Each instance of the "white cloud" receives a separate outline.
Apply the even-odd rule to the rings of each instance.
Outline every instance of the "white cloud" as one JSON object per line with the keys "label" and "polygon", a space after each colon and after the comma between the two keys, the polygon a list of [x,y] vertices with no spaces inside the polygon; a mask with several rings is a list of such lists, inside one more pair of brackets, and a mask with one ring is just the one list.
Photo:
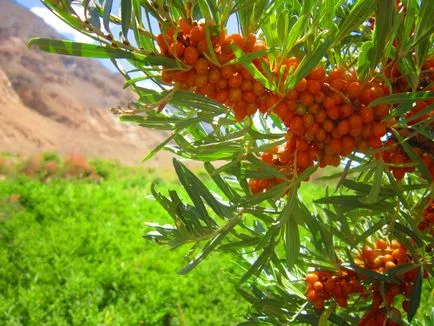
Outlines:
{"label": "white cloud", "polygon": [[88,43],[94,43],[94,40],[85,35],[81,34],[81,33],[74,29],[64,22],[49,10],[43,7],[33,7],[29,10],[41,18],[49,25],[61,34],[72,40],[77,42]]}

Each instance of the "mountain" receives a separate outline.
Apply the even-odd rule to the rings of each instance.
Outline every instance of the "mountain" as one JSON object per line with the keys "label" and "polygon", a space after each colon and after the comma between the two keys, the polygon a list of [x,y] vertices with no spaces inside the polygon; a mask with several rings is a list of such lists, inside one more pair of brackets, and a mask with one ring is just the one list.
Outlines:
{"label": "mountain", "polygon": [[[139,163],[146,153],[167,137],[165,133],[145,129],[131,124],[119,122],[109,109],[120,105],[124,105],[134,98],[131,92],[122,89],[123,79],[118,75],[113,74],[103,67],[97,60],[48,54],[34,48],[29,49],[26,42],[34,36],[60,39],[64,38],[31,11],[10,0],[2,0],[0,15],[0,87],[0,151],[9,151],[30,154],[42,151],[55,150],[62,154],[73,152],[79,152],[90,157],[117,159],[125,163]],[[161,153],[148,164],[158,166],[170,164],[166,153]]]}

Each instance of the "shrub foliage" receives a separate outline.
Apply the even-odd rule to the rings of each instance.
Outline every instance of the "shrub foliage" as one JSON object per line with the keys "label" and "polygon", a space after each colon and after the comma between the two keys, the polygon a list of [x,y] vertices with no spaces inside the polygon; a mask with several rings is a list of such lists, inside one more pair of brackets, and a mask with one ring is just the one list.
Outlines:
{"label": "shrub foliage", "polygon": [[[434,73],[433,38],[434,2],[428,0],[288,1],[247,0],[229,1],[206,0],[186,1],[97,0],[93,1],[42,0],[45,5],[68,24],[95,40],[93,44],[35,38],[28,43],[51,53],[110,59],[126,80],[125,86],[137,92],[137,100],[125,108],[114,109],[123,121],[134,122],[144,127],[170,131],[170,137],[150,153],[148,159],[164,148],[183,158],[201,161],[216,187],[214,192],[179,160],[174,159],[174,168],[185,192],[170,191],[166,194],[152,186],[153,196],[173,219],[173,225],[149,224],[154,229],[145,236],[159,243],[175,247],[190,246],[187,255],[189,262],[178,272],[187,274],[215,250],[232,251],[240,256],[239,292],[252,305],[245,317],[247,324],[283,324],[302,323],[325,325],[327,321],[342,325],[398,325],[411,322],[417,314],[421,323],[424,311],[418,313],[418,307],[429,305],[428,298],[422,296],[422,287],[431,285],[433,224],[432,210]],[[309,185],[316,173],[328,166],[342,167],[336,172],[322,177],[327,180],[327,189],[312,204],[300,195],[300,189]]]}

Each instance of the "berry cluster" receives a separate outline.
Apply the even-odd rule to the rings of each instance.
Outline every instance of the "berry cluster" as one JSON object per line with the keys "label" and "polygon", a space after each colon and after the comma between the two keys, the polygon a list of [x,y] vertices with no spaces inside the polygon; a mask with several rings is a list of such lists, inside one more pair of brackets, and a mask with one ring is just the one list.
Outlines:
{"label": "berry cluster", "polygon": [[349,295],[357,293],[364,294],[364,289],[359,280],[358,275],[349,270],[341,269],[335,273],[326,271],[316,271],[309,274],[304,278],[307,284],[306,293],[307,299],[313,304],[316,309],[323,309],[325,301],[332,299],[341,307],[347,307]]}
{"label": "berry cluster", "polygon": [[399,310],[392,307],[388,309],[384,308],[375,307],[368,311],[366,315],[359,321],[358,326],[376,326],[380,325],[393,326],[398,326],[402,324],[396,322],[391,318],[387,317],[389,316],[395,319],[400,320],[401,318],[401,314]]}
{"label": "berry cluster", "polygon": [[423,210],[423,217],[422,221],[418,224],[418,229],[424,232],[426,230],[430,235],[434,236],[434,202],[431,202],[429,206]]}
{"label": "berry cluster", "polygon": [[[363,298],[372,298],[372,305],[359,322],[358,326],[379,325],[400,325],[393,320],[401,320],[401,314],[397,308],[393,306],[395,297],[399,295],[404,295],[405,299],[402,304],[403,310],[408,312],[409,301],[417,274],[419,269],[415,268],[406,272],[395,274],[396,280],[399,282],[395,284],[383,284],[379,281],[374,282],[369,288],[367,283],[362,284],[361,281],[365,279],[365,276],[356,272],[340,268],[336,273],[325,271],[316,271],[308,274],[305,279],[307,285],[306,290],[306,296],[316,309],[323,309],[326,300],[334,300],[339,306],[346,307],[348,303],[348,298],[350,294],[358,293]],[[390,269],[402,264],[411,263],[412,259],[406,247],[395,239],[389,243],[383,240],[377,240],[374,248],[368,247],[363,248],[362,252],[357,253],[356,264],[364,268],[369,269],[377,273],[384,273]],[[424,277],[427,278],[429,274],[425,273]],[[382,296],[382,286],[384,291]]]}
{"label": "berry cluster", "polygon": [[[253,34],[245,38],[239,34],[226,35],[223,28],[219,33],[214,26],[207,26],[203,23],[191,22],[181,19],[176,27],[172,26],[168,27],[163,34],[158,35],[157,39],[160,50],[163,54],[181,61],[186,65],[185,69],[171,70],[164,68],[162,74],[162,80],[167,83],[175,82],[176,87],[193,91],[198,94],[209,97],[233,109],[237,120],[241,121],[248,115],[253,115],[260,108],[266,111],[265,104],[269,93],[262,84],[254,80],[253,75],[239,64],[226,64],[235,57],[232,48],[233,42],[246,53],[255,52],[265,48],[265,43],[257,40]],[[209,45],[206,39],[206,27],[212,35]],[[262,70],[259,60],[255,60],[257,66]],[[218,62],[212,60],[213,56],[210,52],[211,50]]]}
{"label": "berry cluster", "polygon": [[[410,129],[401,129],[399,132],[403,138],[408,137],[412,130],[412,126],[419,124],[425,121],[431,121],[434,115],[433,109],[427,112],[426,108],[434,103],[434,99],[430,99],[423,101],[417,101],[412,108],[404,117]],[[412,147],[413,152],[420,158],[430,173],[432,179],[434,177],[434,164],[433,149],[431,141],[420,135],[411,138],[407,141]],[[395,137],[391,136],[385,144],[386,149],[381,155],[383,159],[386,163],[398,164],[408,163],[412,162],[411,158],[406,154]],[[383,71],[391,82],[394,93],[412,91],[410,86],[395,63]],[[426,60],[423,66],[419,82],[418,90],[434,90],[433,81],[434,83],[434,56]],[[392,166],[391,169],[396,179],[400,180],[404,177],[405,173],[414,171],[415,167],[406,167]],[[431,122],[430,129],[433,130],[434,124]]]}
{"label": "berry cluster", "polygon": [[[199,23],[181,19],[178,23],[162,27],[163,33],[156,38],[162,54],[182,62],[183,68],[173,69],[163,68],[162,79],[165,83],[174,83],[176,87],[209,97],[233,110],[236,119],[240,121],[258,111],[277,115],[288,129],[287,143],[279,148],[275,148],[261,156],[264,162],[275,167],[286,174],[290,179],[316,162],[322,167],[340,164],[341,158],[347,156],[355,150],[362,152],[383,147],[381,139],[387,132],[387,128],[395,123],[395,119],[384,120],[388,115],[390,108],[388,104],[380,104],[371,108],[367,106],[374,100],[390,93],[383,81],[374,79],[362,84],[354,73],[343,69],[336,69],[327,73],[323,67],[316,67],[289,92],[273,92],[254,79],[253,75],[240,64],[231,64],[230,61],[235,58],[232,45],[235,44],[246,53],[252,53],[266,48],[266,44],[258,39],[252,34],[246,37],[238,34],[226,35],[224,29],[220,29],[210,23]],[[288,58],[282,62],[283,67],[269,67],[278,80],[279,74],[283,72],[283,79],[300,64],[297,58]],[[275,178],[249,180],[252,193],[257,193],[268,189],[281,181]],[[388,67],[384,70],[389,74],[395,91],[404,91],[408,89],[402,83],[403,78],[398,71]],[[422,77],[421,88],[433,76],[434,60],[428,59],[425,65],[426,71]],[[386,162],[398,161],[407,162],[408,158],[400,153],[396,155],[383,155]],[[260,58],[256,58],[252,61],[260,71],[264,71],[263,64],[268,64],[268,59],[266,55]],[[412,168],[399,168],[392,170],[398,180]],[[408,116],[417,114],[431,102],[420,102]],[[434,169],[431,155],[422,155],[425,160],[431,159],[428,165]],[[423,115],[412,120],[415,123],[427,117]]]}
{"label": "berry cluster", "polygon": [[392,240],[390,244],[383,240],[378,240],[375,244],[375,248],[367,247],[364,248],[361,255],[359,253],[361,260],[361,265],[366,268],[374,271],[379,273],[383,273],[389,269],[397,266],[398,264],[407,263],[409,260],[405,246],[401,244],[396,240]]}
{"label": "berry cluster", "polygon": [[[390,168],[394,176],[397,180],[401,180],[407,172],[412,172],[415,170],[415,166],[401,166],[404,164],[413,162],[404,150],[395,137],[390,137],[384,145],[386,149],[380,155],[386,163],[393,164]],[[412,151],[418,156],[429,172],[433,180],[434,178],[434,159],[430,141],[425,138],[420,136],[417,136],[407,141],[412,147]],[[404,136],[409,133],[406,129],[399,132]]]}
{"label": "berry cluster", "polygon": [[[371,308],[360,321],[359,325],[374,325],[375,322],[388,320],[386,325],[395,325],[392,319],[387,319],[387,315],[394,311],[395,318],[400,319],[400,312],[393,306],[395,297],[403,294],[406,298],[402,304],[404,311],[408,311],[408,307],[409,303],[408,299],[411,295],[415,280],[419,269],[415,268],[402,274],[394,274],[399,281],[399,284],[384,284],[384,298],[381,293],[381,282],[373,282],[370,292],[372,293],[372,304]],[[358,254],[358,259],[357,263],[365,268],[369,269],[378,273],[383,273],[390,269],[402,264],[411,263],[411,258],[407,249],[404,245],[396,240],[393,240],[389,243],[383,240],[378,240],[375,244],[375,248],[365,247],[362,252]],[[424,277],[429,276],[425,273]]]}

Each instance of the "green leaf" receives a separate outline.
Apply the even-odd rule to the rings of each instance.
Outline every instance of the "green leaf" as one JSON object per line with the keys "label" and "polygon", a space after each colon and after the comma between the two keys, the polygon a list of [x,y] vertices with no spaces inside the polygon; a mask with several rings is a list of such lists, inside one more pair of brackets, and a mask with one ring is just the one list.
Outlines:
{"label": "green leaf", "polygon": [[110,15],[112,8],[113,0],[105,0],[104,6],[103,23],[104,26],[107,32],[111,34],[110,25]]}
{"label": "green leaf", "polygon": [[374,204],[376,203],[382,199],[379,195],[381,190],[383,173],[384,167],[384,161],[382,160],[377,160],[377,167],[375,171],[374,180],[373,184],[369,193],[366,197],[358,199],[361,203],[368,205]]}
{"label": "green leaf", "polygon": [[364,22],[368,20],[371,16],[373,11],[374,11],[378,1],[366,0],[356,1],[350,12],[345,18],[343,22],[339,27],[339,33],[334,37],[334,42],[338,42],[349,35],[352,31],[358,28]]}
{"label": "green leaf", "polygon": [[313,70],[318,64],[325,55],[327,51],[331,45],[333,40],[329,38],[317,46],[315,50],[305,55],[294,73],[293,77],[288,78],[285,84],[285,89],[292,89],[296,86],[298,82]]}
{"label": "green leaf", "polygon": [[286,260],[288,269],[292,269],[296,262],[298,258],[300,249],[300,238],[298,226],[293,217],[289,217],[285,223],[285,240]]}
{"label": "green leaf", "polygon": [[327,322],[330,316],[336,309],[336,305],[337,304],[333,303],[323,312],[322,312],[318,322],[318,326],[327,326]]}
{"label": "green leaf", "polygon": [[142,161],[143,162],[144,162],[150,159],[156,155],[161,149],[173,139],[176,134],[177,133],[174,133],[171,135],[158,145],[146,155]]}
{"label": "green leaf", "polygon": [[410,323],[411,322],[415,315],[419,307],[420,303],[421,296],[422,290],[422,283],[423,279],[421,267],[420,269],[419,267],[417,275],[412,288],[412,292],[409,303],[407,315],[407,319]]}
{"label": "green leaf", "polygon": [[412,102],[418,100],[426,100],[434,98],[434,92],[426,91],[421,91],[419,92],[407,92],[394,94],[387,96],[379,98],[371,102],[368,106],[371,107],[381,104],[385,103],[388,104],[395,104],[399,103]]}
{"label": "green leaf", "polygon": [[230,220],[220,231],[217,236],[216,236],[207,243],[203,249],[197,256],[178,272],[180,275],[186,274],[194,268],[210,254],[217,246],[223,239],[238,223],[242,218],[239,216]]}
{"label": "green leaf", "polygon": [[395,223],[395,229],[401,233],[405,234],[413,239],[416,244],[419,248],[423,247],[424,244],[423,244],[422,240],[418,237],[416,233],[405,226],[399,223]]}
{"label": "green leaf", "polygon": [[122,33],[127,40],[128,36],[128,32],[131,21],[132,13],[132,4],[131,0],[121,0],[121,11],[122,29]]}
{"label": "green leaf", "polygon": [[428,168],[418,155],[414,152],[411,146],[401,137],[399,133],[394,131],[394,134],[397,138],[400,144],[406,153],[412,161],[416,163],[419,171],[420,171],[424,178],[430,182],[432,181],[430,172]]}
{"label": "green leaf", "polygon": [[92,44],[82,43],[65,40],[55,40],[43,38],[32,38],[28,43],[29,47],[36,45],[42,50],[46,52],[67,55],[91,58],[122,58],[151,65],[164,65],[170,67],[176,67],[177,63],[174,60],[160,56],[144,55],[126,51],[121,49],[113,48],[108,45],[104,46]]}
{"label": "green leaf", "polygon": [[363,268],[355,264],[349,263],[345,263],[340,265],[345,268],[353,271],[359,274],[363,275],[368,279],[366,280],[375,281],[382,281],[386,283],[395,284],[399,284],[400,282],[399,280],[394,277],[390,277],[390,276],[378,273],[368,269]]}
{"label": "green leaf", "polygon": [[385,56],[387,41],[391,42],[390,37],[391,32],[395,10],[395,0],[383,0],[377,2],[377,8],[375,18],[375,28],[373,38],[373,45],[372,56],[370,62],[370,68],[372,72],[378,64],[381,58]]}
{"label": "green leaf", "polygon": [[233,218],[234,216],[227,206],[225,206],[219,202],[215,198],[204,184],[183,164],[179,161],[174,158],[173,161],[174,167],[180,181],[200,212],[205,216],[209,215],[208,214],[201,199],[202,197],[206,202],[217,215],[224,219]]}
{"label": "green leaf", "polygon": [[275,86],[264,76],[252,62],[247,60],[245,56],[245,53],[234,43],[231,44],[233,50],[236,57],[243,66],[251,73],[255,80],[259,81],[263,86],[271,90],[275,90]]}
{"label": "green leaf", "polygon": [[[434,27],[432,23],[434,15],[434,2],[432,1],[426,0],[421,2],[420,11],[418,15],[416,20],[414,37],[415,49],[416,56],[418,63],[418,67],[422,66],[424,62],[430,48],[430,46],[432,51],[432,34],[434,31]],[[413,48],[414,44],[410,47]]]}

